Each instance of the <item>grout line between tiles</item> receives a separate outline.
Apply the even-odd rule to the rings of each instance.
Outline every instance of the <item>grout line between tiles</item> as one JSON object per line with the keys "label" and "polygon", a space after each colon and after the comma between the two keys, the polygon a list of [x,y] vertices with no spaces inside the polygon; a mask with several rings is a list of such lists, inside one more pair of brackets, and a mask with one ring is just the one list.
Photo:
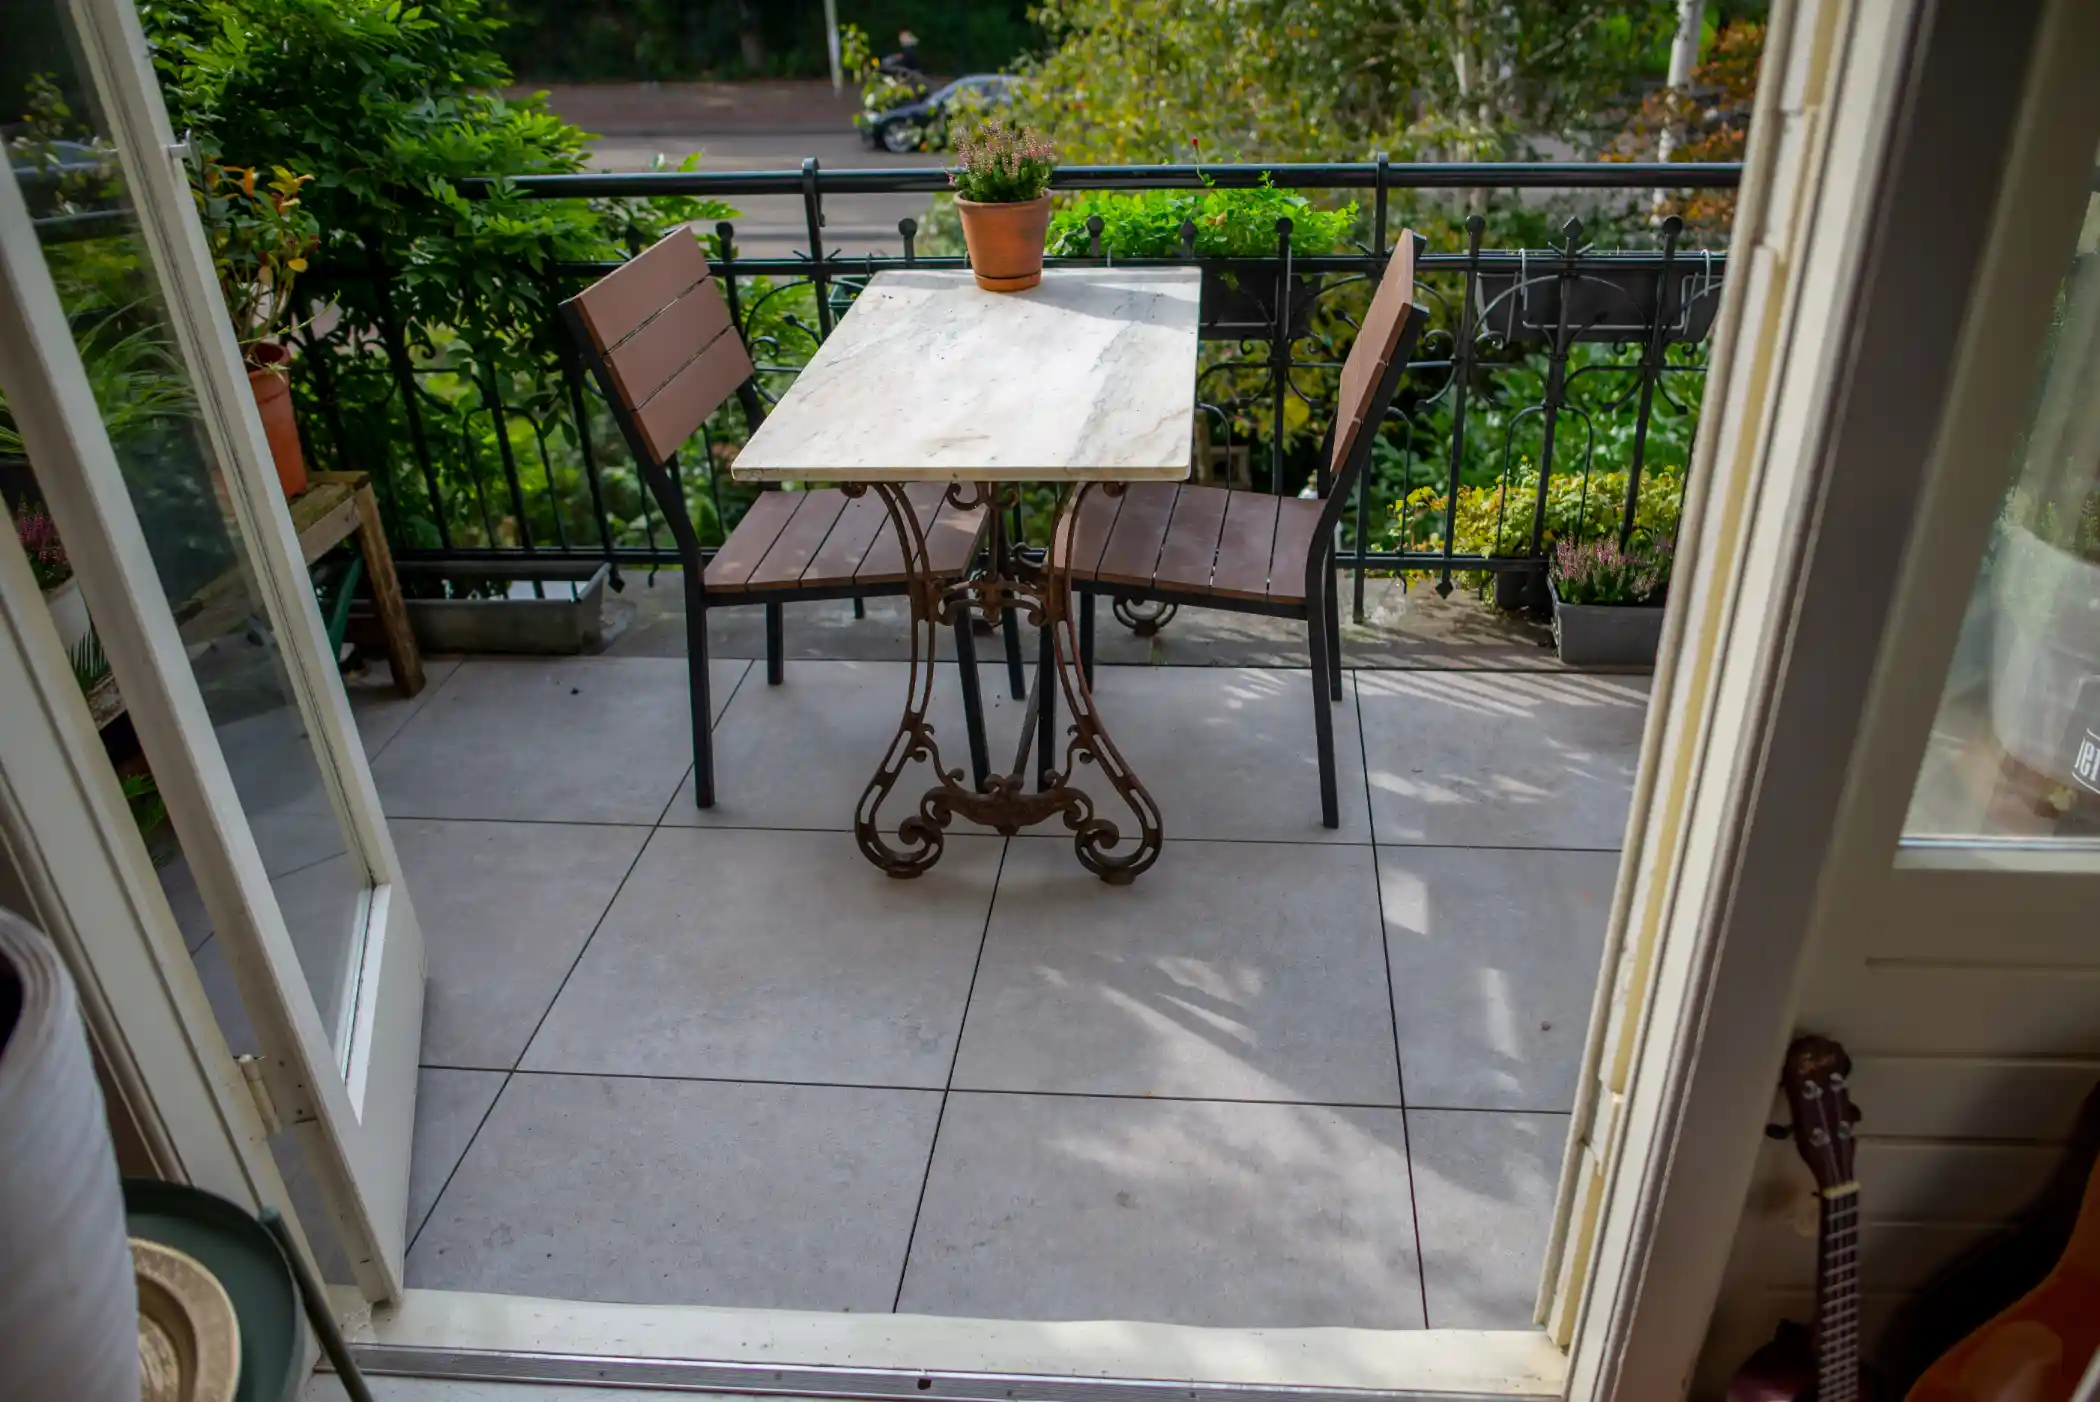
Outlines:
{"label": "grout line between tiles", "polygon": [[[453,665],[443,678],[414,697],[400,699],[411,703],[411,710],[391,736],[366,758],[367,767],[376,764],[380,758],[421,715],[428,706],[459,672],[463,662],[455,660]],[[353,712],[353,726],[356,717]]]}
{"label": "grout line between tiles", "polygon": [[[1412,1160],[1411,1131],[1407,1111],[1407,1101],[1390,946],[1383,902],[1382,877],[1378,871],[1377,848],[1373,847],[1373,880],[1378,902],[1381,952],[1384,960],[1390,1024],[1392,1030],[1396,1084],[1401,1104],[1403,1149],[1407,1164],[1409,1205],[1415,1243],[1418,1284],[1424,1327],[1431,1327],[1426,1284],[1426,1256],[1421,1233],[1419,1203],[1415,1188],[1415,1170]],[[1363,710],[1359,703],[1357,710],[1360,758],[1364,768],[1366,801],[1369,805],[1370,784],[1367,737],[1364,732]],[[1375,813],[1372,817],[1375,837]]]}
{"label": "grout line between tiles", "polygon": [[947,1104],[953,1092],[953,1084],[975,986],[981,967],[996,904],[1000,878],[1011,840],[1003,844],[980,936],[980,944],[974,962],[959,1021],[950,1065],[942,1091],[919,1193],[901,1261],[898,1284],[893,1297],[892,1313],[900,1311],[918,1226],[927,1193]]}
{"label": "grout line between tiles", "polygon": [[[517,1066],[522,1062],[573,974],[601,929],[605,920],[649,847],[655,830],[652,826],[651,835],[638,844],[634,857],[610,896],[543,1010],[532,1031],[511,1067],[503,1071],[504,1080],[490,1106],[446,1176],[416,1232],[404,1249],[403,1269],[405,1274],[407,1256],[443,1198],[471,1150],[495,1105],[507,1091],[517,1073]],[[677,795],[675,791],[670,802],[675,802]]]}
{"label": "grout line between tiles", "polygon": [[[501,1068],[425,1064],[418,1069],[493,1072],[522,1076],[554,1076],[760,1086],[948,1094],[1202,1104],[1262,1106],[1289,1108],[1397,1111],[1404,1107],[1394,1102],[1315,1100],[1283,1100],[1141,1092],[1072,1091],[1025,1088],[975,1087],[782,1079],[748,1076],[724,1076],[527,1067],[504,1073]],[[1570,1113],[1566,1110],[1548,1111],[1474,1107],[1422,1106],[1424,1110],[1476,1109],[1481,1113]]]}

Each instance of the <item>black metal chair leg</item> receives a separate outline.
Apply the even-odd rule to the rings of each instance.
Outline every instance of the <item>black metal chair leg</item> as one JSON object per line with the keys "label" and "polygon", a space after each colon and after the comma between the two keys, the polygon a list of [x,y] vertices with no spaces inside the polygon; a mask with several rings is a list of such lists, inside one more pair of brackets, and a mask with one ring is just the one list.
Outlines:
{"label": "black metal chair leg", "polygon": [[1314,698],[1314,716],[1321,796],[1322,823],[1329,829],[1339,828],[1339,807],[1329,659],[1330,648],[1324,621],[1316,603],[1308,612],[1308,635],[1312,650],[1310,680]]}
{"label": "black metal chair leg", "polygon": [[1057,727],[1056,716],[1059,685],[1056,673],[1053,628],[1047,625],[1039,630],[1039,655],[1036,682],[1040,696],[1036,742],[1037,758],[1037,784],[1039,792],[1050,787],[1050,777],[1055,767],[1053,751]]}
{"label": "black metal chair leg", "polygon": [[986,732],[971,615],[966,610],[957,620],[954,626],[957,669],[962,689],[973,784],[979,792],[984,790],[990,772]]}
{"label": "black metal chair leg", "polygon": [[1092,592],[1079,595],[1079,643],[1082,673],[1089,687],[1094,684],[1095,670],[1094,664],[1096,597]]}
{"label": "black metal chair leg", "polygon": [[1343,668],[1339,611],[1340,581],[1331,565],[1326,574],[1327,585],[1325,619],[1327,634],[1332,700],[1338,704],[1343,700]]}
{"label": "black metal chair leg", "polygon": [[863,620],[867,617],[865,600],[863,596],[856,594],[852,598],[853,610],[853,615],[856,620]]}
{"label": "black metal chair leg", "polygon": [[700,809],[712,808],[715,801],[715,779],[711,735],[711,704],[704,600],[691,572],[683,571],[687,578],[686,597],[690,704],[694,759],[695,803]]}
{"label": "black metal chair leg", "polygon": [[765,622],[767,657],[767,678],[769,685],[781,685],[784,681],[784,605],[777,603],[765,604]]}

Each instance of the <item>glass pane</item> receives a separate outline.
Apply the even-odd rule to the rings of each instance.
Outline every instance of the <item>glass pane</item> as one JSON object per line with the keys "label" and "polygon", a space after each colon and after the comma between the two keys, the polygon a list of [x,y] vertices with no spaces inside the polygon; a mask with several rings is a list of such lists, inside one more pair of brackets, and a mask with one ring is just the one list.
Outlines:
{"label": "glass pane", "polygon": [[[158,574],[307,980],[338,1052],[344,1044],[361,952],[369,876],[346,829],[295,695],[230,500],[221,464],[215,460],[114,148],[64,27],[63,7],[46,1],[16,29],[12,18],[0,111],[26,114],[3,128],[11,171],[25,198]],[[175,852],[158,852],[170,881],[182,881]],[[34,513],[36,503],[17,499],[9,507],[19,518]]]}
{"label": "glass pane", "polygon": [[2035,386],[2026,430],[2016,449],[2015,473],[1961,627],[1961,636],[1906,822],[1907,837],[2030,839],[2100,838],[2100,194],[2090,198],[2078,245],[2059,290],[2045,357]]}

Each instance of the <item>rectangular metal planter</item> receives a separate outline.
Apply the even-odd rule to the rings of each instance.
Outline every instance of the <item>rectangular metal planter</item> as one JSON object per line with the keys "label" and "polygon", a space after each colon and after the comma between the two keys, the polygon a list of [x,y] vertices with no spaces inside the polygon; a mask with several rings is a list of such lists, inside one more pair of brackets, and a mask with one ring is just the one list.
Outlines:
{"label": "rectangular metal planter", "polygon": [[[1216,260],[1203,263],[1199,310],[1199,335],[1206,340],[1267,339],[1275,329],[1277,296],[1283,281],[1280,264],[1270,260]],[[1323,278],[1316,274],[1294,274],[1290,280],[1289,332],[1294,341],[1308,334],[1317,297],[1322,289]]]}
{"label": "rectangular metal planter", "polygon": [[1569,666],[1641,668],[1652,669],[1656,659],[1665,611],[1663,605],[1576,605],[1565,603],[1549,580],[1553,611],[1553,631],[1559,658]]}
{"label": "rectangular metal planter", "polygon": [[406,599],[406,610],[419,647],[426,653],[572,655],[595,649],[603,640],[604,595],[611,567],[601,562],[586,577],[541,580],[549,597],[521,597],[515,585],[511,597],[487,599]]}

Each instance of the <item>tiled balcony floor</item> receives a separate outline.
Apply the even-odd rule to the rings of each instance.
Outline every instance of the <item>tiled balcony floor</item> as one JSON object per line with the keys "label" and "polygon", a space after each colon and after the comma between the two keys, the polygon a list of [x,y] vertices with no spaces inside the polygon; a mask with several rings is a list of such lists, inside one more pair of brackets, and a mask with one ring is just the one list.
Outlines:
{"label": "tiled balcony floor", "polygon": [[[428,943],[429,983],[408,1268],[410,1285],[606,1300],[1256,1326],[1527,1327],[1646,704],[1647,679],[1550,671],[1357,671],[1340,708],[1342,829],[1319,827],[1307,673],[1291,668],[1104,666],[1097,689],[1111,732],[1163,807],[1169,842],[1159,866],[1125,890],[1107,887],[1075,864],[1068,838],[982,835],[961,825],[938,868],[914,883],[888,880],[860,858],[849,831],[854,800],[894,726],[905,668],[889,661],[791,661],[783,688],[742,660],[716,662],[720,806],[692,808],[680,660],[622,656],[439,664],[414,702],[361,691],[358,711]],[[1021,710],[986,664],[993,756],[1011,755]],[[951,673],[942,676],[935,725],[959,753],[963,728]],[[209,943],[199,953],[209,983],[225,983]]]}

